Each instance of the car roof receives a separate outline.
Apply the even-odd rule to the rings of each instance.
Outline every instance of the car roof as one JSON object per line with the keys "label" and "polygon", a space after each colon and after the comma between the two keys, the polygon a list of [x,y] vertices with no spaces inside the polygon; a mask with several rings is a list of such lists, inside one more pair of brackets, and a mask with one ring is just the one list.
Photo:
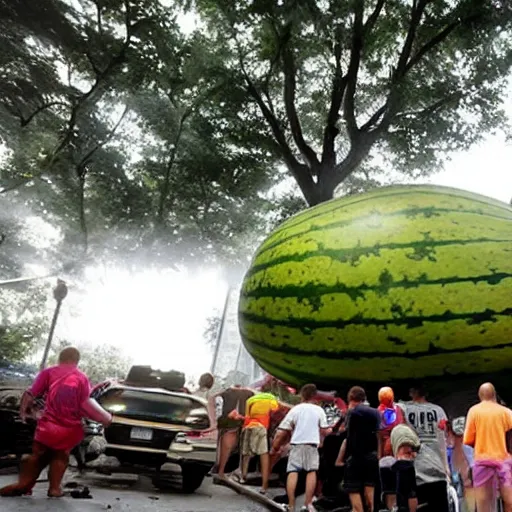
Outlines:
{"label": "car roof", "polygon": [[181,392],[172,391],[162,388],[143,387],[126,385],[127,384],[114,384],[104,391],[106,393],[113,389],[124,389],[132,391],[141,391],[146,393],[157,394],[161,394],[186,398],[188,398],[206,405],[207,401],[197,396]]}

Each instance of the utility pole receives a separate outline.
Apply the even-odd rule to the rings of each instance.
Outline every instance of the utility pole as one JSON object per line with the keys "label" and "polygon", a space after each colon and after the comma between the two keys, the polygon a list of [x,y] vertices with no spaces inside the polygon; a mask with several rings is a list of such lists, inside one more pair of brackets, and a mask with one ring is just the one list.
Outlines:
{"label": "utility pole", "polygon": [[220,344],[224,330],[224,326],[225,322],[231,294],[231,286],[227,292],[221,322],[216,341],[214,355],[212,360],[211,369],[211,373],[215,375],[215,371],[219,355]]}
{"label": "utility pole", "polygon": [[48,337],[43,356],[40,367],[42,371],[46,366],[52,341],[60,310],[62,302],[68,293],[68,289],[65,282],[58,278],[57,284],[53,291],[53,296],[56,301],[56,305],[53,316]]}

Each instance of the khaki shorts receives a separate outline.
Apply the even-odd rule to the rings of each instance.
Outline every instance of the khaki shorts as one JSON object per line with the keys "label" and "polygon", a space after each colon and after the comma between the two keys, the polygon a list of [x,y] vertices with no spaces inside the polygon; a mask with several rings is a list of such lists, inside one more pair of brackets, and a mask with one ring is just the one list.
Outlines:
{"label": "khaki shorts", "polygon": [[242,455],[245,456],[262,455],[268,453],[268,442],[267,429],[263,427],[250,427],[252,428],[247,428],[242,432],[241,447]]}
{"label": "khaki shorts", "polygon": [[287,473],[290,473],[303,471],[308,473],[318,471],[320,461],[318,447],[314,445],[292,445],[288,457]]}

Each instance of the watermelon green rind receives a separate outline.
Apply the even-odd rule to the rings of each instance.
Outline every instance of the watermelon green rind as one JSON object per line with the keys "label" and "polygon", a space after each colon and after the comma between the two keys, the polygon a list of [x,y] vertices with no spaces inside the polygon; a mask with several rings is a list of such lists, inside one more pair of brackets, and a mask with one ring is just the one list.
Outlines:
{"label": "watermelon green rind", "polygon": [[[292,385],[300,385],[313,380],[319,385],[324,385],[330,387],[340,384],[359,382],[370,382],[387,383],[393,381],[423,378],[470,375],[482,373],[497,373],[503,370],[503,361],[512,361],[512,346],[507,345],[483,349],[476,347],[470,351],[449,354],[441,353],[415,358],[402,357],[374,358],[361,357],[357,359],[344,360],[311,356],[294,356],[292,365],[290,355],[285,363],[271,350],[260,350],[255,355],[261,367],[273,375],[277,375],[286,382]],[[427,376],[421,370],[425,368],[430,369]],[[482,365],[485,365],[485,372],[482,372]]]}
{"label": "watermelon green rind", "polygon": [[359,205],[371,201],[376,197],[379,199],[399,198],[403,196],[407,197],[413,189],[415,194],[429,196],[441,194],[451,201],[455,199],[464,201],[469,200],[473,205],[480,204],[489,210],[496,209],[497,212],[504,212],[512,214],[512,210],[509,205],[500,201],[478,194],[454,188],[434,185],[415,185],[411,186],[389,186],[380,188],[363,194],[359,194],[343,198],[342,204],[339,199],[334,199],[305,211],[296,214],[281,224],[277,230],[262,244],[260,249],[264,248],[273,241],[276,235],[300,224],[305,224],[328,214],[337,214],[339,211],[351,206]]}
{"label": "watermelon green rind", "polygon": [[[299,214],[283,224],[262,244],[244,281],[240,301],[240,321],[242,336],[249,351],[264,368],[295,384],[300,373],[302,381],[332,382],[354,377],[351,368],[359,368],[355,374],[377,377],[376,361],[381,358],[393,366],[414,360],[416,365],[410,376],[438,376],[438,357],[459,361],[462,356],[468,360],[448,371],[454,374],[503,370],[512,366],[512,359],[485,356],[478,366],[473,359],[494,348],[504,354],[512,340],[512,207],[479,195],[442,187],[408,186],[384,188],[367,194],[333,201]],[[359,369],[362,358],[369,368]],[[335,362],[338,370],[326,370]],[[408,373],[397,369],[395,377]]]}
{"label": "watermelon green rind", "polygon": [[325,248],[281,256],[267,262],[253,265],[247,274],[247,277],[259,272],[283,263],[294,262],[303,262],[310,258],[322,256],[344,262],[345,261],[354,264],[363,257],[368,257],[374,255],[378,256],[380,251],[386,250],[407,249],[411,250],[410,259],[435,258],[435,248],[456,245],[462,246],[486,243],[503,243],[512,244],[512,237],[508,232],[502,239],[498,238],[482,238],[471,240],[435,240],[417,241],[406,243],[392,243],[377,245],[370,247],[362,247],[331,249]]}
{"label": "watermelon green rind", "polygon": [[[502,214],[483,213],[482,210],[443,208],[429,207],[431,208],[406,208],[398,211],[378,216],[382,219],[397,217],[404,217],[407,221],[418,216],[422,216],[427,219],[433,216],[438,216],[450,214],[461,215],[471,215],[483,217],[486,219],[493,218],[497,220],[510,221],[512,218],[512,211],[508,215]],[[277,239],[270,244],[266,244],[260,247],[257,256],[260,257],[265,253],[281,246],[290,240],[294,240],[297,236],[308,235],[316,231],[328,231],[343,228],[358,223],[371,222],[375,217],[374,213],[369,215],[364,215],[351,219],[333,221],[322,225],[316,224],[311,224],[299,231]],[[305,224],[303,222],[299,225]]]}

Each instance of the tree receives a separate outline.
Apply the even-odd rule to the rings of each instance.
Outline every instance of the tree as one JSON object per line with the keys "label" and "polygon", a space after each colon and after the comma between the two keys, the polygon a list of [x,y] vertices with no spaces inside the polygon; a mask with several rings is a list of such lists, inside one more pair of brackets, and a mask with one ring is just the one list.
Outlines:
{"label": "tree", "polygon": [[222,324],[222,317],[219,315],[214,315],[207,318],[206,323],[206,327],[204,331],[203,336],[205,340],[207,345],[214,350],[215,350],[216,345]]}
{"label": "tree", "polygon": [[[121,349],[117,346],[107,344],[99,345],[78,344],[76,347],[81,352],[80,368],[89,378],[92,384],[99,383],[108,379],[122,379],[126,377],[129,369],[132,365],[132,359],[123,354]],[[64,348],[72,344],[62,339],[55,347],[49,360],[51,364],[56,364],[59,352]]]}
{"label": "tree", "polygon": [[381,0],[319,1],[315,0],[268,2],[195,0],[184,4],[193,5],[206,23],[204,33],[223,60],[225,73],[230,77],[229,90],[234,97],[245,92],[250,100],[239,114],[250,124],[255,114],[266,123],[265,143],[285,165],[298,184],[309,205],[313,205],[332,198],[335,189],[353,174],[375,180],[375,172],[384,165],[413,176],[428,173],[442,165],[449,152],[466,148],[506,122],[501,102],[512,60],[512,3],[495,0],[416,0],[405,2]]}
{"label": "tree", "polygon": [[48,315],[46,306],[47,300],[45,287],[36,283],[31,283],[27,285],[16,285],[16,289],[8,289],[0,286],[0,362],[16,363],[25,360],[27,354],[36,350],[41,343],[48,328],[50,319]]}
{"label": "tree", "polygon": [[[166,9],[159,0],[85,0],[71,4],[58,0],[42,0],[36,5],[0,0],[0,16],[3,30],[0,40],[5,52],[0,59],[0,72],[5,79],[0,85],[0,124],[3,144],[8,149],[0,166],[0,202],[7,212],[13,205],[43,219],[60,234],[45,261],[70,267],[101,259],[136,267],[139,263],[163,265],[210,261],[245,261],[254,241],[264,234],[266,213],[275,205],[265,194],[281,177],[272,172],[274,158],[260,137],[264,127],[257,117],[249,123],[238,114],[245,104],[245,93],[233,98],[220,56],[209,48],[210,41],[198,33],[190,37],[180,33],[175,4]],[[8,223],[11,246],[18,241],[23,230],[11,217]],[[22,271],[7,260],[6,268],[13,276]],[[239,247],[248,248],[240,255]]]}

